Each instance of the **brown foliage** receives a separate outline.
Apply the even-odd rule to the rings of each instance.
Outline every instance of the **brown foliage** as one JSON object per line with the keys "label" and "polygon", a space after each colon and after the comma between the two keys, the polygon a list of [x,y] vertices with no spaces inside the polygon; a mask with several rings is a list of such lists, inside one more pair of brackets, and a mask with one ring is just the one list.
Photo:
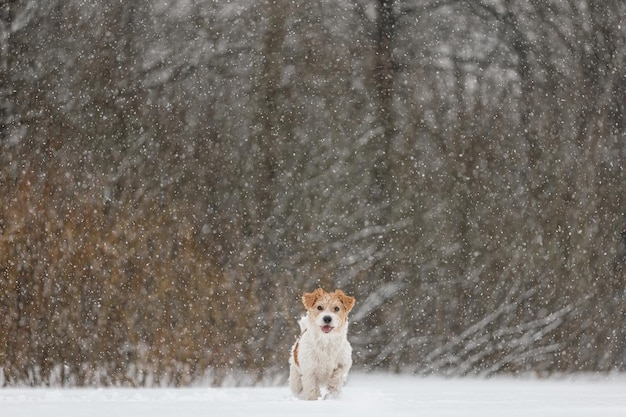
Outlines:
{"label": "brown foliage", "polygon": [[189,384],[195,381],[225,382],[237,371],[249,372],[254,380],[283,377],[289,348],[297,331],[298,296],[317,287],[342,288],[359,300],[351,314],[355,367],[454,374],[624,369],[626,230],[625,111],[623,2],[616,1],[422,2],[387,1],[329,2],[189,2],[174,11],[146,1],[97,3],[25,0],[9,2],[0,9],[0,291],[0,370],[3,384],[132,385]]}

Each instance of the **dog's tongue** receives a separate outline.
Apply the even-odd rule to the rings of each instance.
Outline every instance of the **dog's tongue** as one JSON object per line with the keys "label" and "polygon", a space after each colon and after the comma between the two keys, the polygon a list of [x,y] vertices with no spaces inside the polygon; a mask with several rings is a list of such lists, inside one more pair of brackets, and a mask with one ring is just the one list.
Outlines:
{"label": "dog's tongue", "polygon": [[326,325],[321,328],[324,333],[329,333],[333,328],[331,326],[327,325]]}

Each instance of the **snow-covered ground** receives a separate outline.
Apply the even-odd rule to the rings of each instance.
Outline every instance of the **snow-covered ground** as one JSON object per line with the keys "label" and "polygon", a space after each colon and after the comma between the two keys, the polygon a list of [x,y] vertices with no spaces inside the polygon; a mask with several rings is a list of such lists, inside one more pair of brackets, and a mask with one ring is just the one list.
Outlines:
{"label": "snow-covered ground", "polygon": [[419,416],[465,416],[496,417],[528,416],[535,417],[578,416],[595,417],[626,416],[626,375],[599,377],[594,376],[541,380],[503,378],[481,379],[447,379],[384,375],[352,375],[341,399],[325,401],[306,402],[292,398],[287,387],[259,388],[192,388],[170,389],[34,389],[14,388],[0,389],[0,417],[43,416],[47,417],[96,416],[116,417],[131,416],[159,417],[164,416],[317,416]]}

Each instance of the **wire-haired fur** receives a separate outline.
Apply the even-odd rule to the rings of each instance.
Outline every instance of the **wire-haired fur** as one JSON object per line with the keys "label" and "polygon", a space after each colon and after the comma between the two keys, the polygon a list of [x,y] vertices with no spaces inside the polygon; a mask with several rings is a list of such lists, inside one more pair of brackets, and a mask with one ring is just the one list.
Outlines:
{"label": "wire-haired fur", "polygon": [[352,364],[352,349],[347,339],[348,321],[348,314],[356,300],[339,289],[332,293],[328,293],[319,287],[315,292],[303,294],[302,301],[307,310],[307,314],[298,321],[302,332],[291,349],[289,385],[294,395],[301,399],[308,400],[315,400],[321,398],[321,387],[325,385],[328,390],[325,398],[338,398]]}

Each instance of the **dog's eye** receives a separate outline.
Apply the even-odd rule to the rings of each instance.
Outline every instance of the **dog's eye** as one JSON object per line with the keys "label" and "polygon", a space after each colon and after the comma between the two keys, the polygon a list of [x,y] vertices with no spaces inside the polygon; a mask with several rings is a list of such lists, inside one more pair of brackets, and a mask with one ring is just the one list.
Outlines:
{"label": "dog's eye", "polygon": [[318,305],[317,308],[320,312],[321,311],[323,310],[323,307],[320,305]]}
{"label": "dog's eye", "polygon": [[337,306],[335,306],[334,309],[335,312],[339,312],[340,308]]}

